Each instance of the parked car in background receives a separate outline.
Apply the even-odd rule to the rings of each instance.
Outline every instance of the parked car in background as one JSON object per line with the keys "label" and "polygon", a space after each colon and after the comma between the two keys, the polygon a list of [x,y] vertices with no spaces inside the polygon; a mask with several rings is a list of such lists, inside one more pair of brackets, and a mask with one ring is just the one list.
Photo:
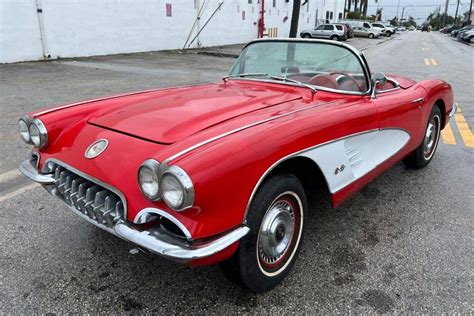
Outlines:
{"label": "parked car in background", "polygon": [[353,32],[354,32],[354,36],[359,37],[378,38],[380,35],[381,34],[379,29],[377,28],[372,28],[358,27],[354,27]]}
{"label": "parked car in background", "polygon": [[406,28],[402,26],[401,27],[397,27],[396,30],[397,31],[401,31],[402,32],[406,31]]}
{"label": "parked car in background", "polygon": [[424,24],[421,29],[422,32],[429,32],[431,31],[429,26],[428,24]]}
{"label": "parked car in background", "polygon": [[470,43],[474,43],[474,29],[471,29],[467,31],[462,33],[462,40],[466,41]]}
{"label": "parked car in background", "polygon": [[352,28],[356,27],[360,27],[369,28],[367,29],[373,28],[373,27],[372,23],[366,21],[358,20],[341,20],[341,21],[337,23],[344,23],[349,24]]}
{"label": "parked car in background", "polygon": [[349,39],[354,37],[354,33],[353,28],[349,23],[340,22],[342,23],[336,23],[338,24],[342,24],[345,28],[346,26],[346,37]]}
{"label": "parked car in background", "polygon": [[342,24],[322,24],[313,29],[304,30],[299,34],[303,38],[314,38],[329,39],[337,41],[343,41],[347,40],[347,34],[346,36],[347,28]]}
{"label": "parked car in background", "polygon": [[468,26],[466,26],[460,29],[457,33],[456,37],[459,39],[463,39],[464,33],[469,31],[473,29],[474,29],[474,26],[472,25]]}
{"label": "parked car in background", "polygon": [[[86,221],[149,252],[192,266],[219,264],[229,279],[255,292],[268,291],[285,279],[298,257],[306,231],[314,232],[308,202],[325,191],[335,208],[377,177],[402,160],[407,167],[415,169],[426,167],[434,157],[442,131],[456,111],[451,84],[441,80],[413,80],[403,76],[372,73],[364,56],[351,46],[333,41],[290,39],[264,39],[247,44],[227,75],[221,82],[144,91],[74,103],[32,112],[20,119],[18,125],[21,139],[31,146],[32,152],[20,166],[21,172],[60,200],[75,214]],[[49,218],[43,233],[68,239],[72,245],[76,236],[70,234],[69,223],[55,219],[55,209],[37,214],[33,212],[21,221],[36,222],[36,217]],[[419,183],[430,182],[425,188],[431,188],[434,182],[431,171],[403,175]],[[305,247],[309,253],[320,246],[313,238]],[[383,194],[399,198],[400,191],[387,189]],[[84,244],[97,242],[97,237],[79,241]],[[97,256],[96,261],[110,263],[110,258]],[[34,194],[24,198],[34,202],[41,198]],[[372,196],[366,203],[382,203]],[[28,242],[31,235],[17,236]],[[117,249],[128,246],[124,244],[114,244]]]}
{"label": "parked car in background", "polygon": [[410,31],[414,31],[417,29],[413,26],[411,26],[407,29]]}
{"label": "parked car in background", "polygon": [[385,36],[389,37],[395,33],[395,29],[393,27],[384,25],[385,24],[379,23],[372,23],[372,26],[381,30],[381,34],[385,35]]}

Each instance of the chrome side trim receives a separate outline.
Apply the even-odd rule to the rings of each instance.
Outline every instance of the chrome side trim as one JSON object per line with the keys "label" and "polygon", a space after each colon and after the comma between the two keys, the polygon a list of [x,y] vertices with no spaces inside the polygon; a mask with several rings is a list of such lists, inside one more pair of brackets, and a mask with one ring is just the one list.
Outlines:
{"label": "chrome side trim", "polygon": [[251,230],[246,226],[241,226],[218,238],[194,246],[187,243],[180,243],[175,240],[168,241],[165,236],[151,230],[147,230],[141,231],[135,228],[131,225],[122,221],[114,227],[116,235],[154,253],[161,255],[170,259],[188,261],[208,257],[217,253],[225,249],[238,241],[247,234]]}
{"label": "chrome side trim", "polygon": [[458,107],[457,103],[454,103],[452,108],[449,114],[449,116],[450,118],[454,116],[457,113]]}
{"label": "chrome side trim", "polygon": [[196,149],[212,142],[241,131],[273,120],[300,112],[314,108],[321,105],[321,103],[317,103],[310,106],[299,109],[259,121],[252,123],[225,133],[221,134],[189,147],[182,151],[177,153],[163,161],[163,165],[167,165],[172,161]]}
{"label": "chrome side trim", "polygon": [[[291,158],[299,156],[304,156],[314,160],[313,158],[303,154],[315,149],[354,137],[387,130],[397,130],[402,131],[408,134],[405,130],[397,128],[392,129],[374,129],[349,135],[333,140],[306,148],[293,153],[281,158],[271,165],[262,175],[257,182],[248,200],[243,219],[243,223],[245,224],[248,211],[249,211],[250,205],[258,189],[265,178],[271,171],[281,163]],[[358,155],[348,148],[345,148],[344,158],[353,159],[353,161],[346,162],[345,169],[346,169],[352,165],[358,165],[360,160]],[[344,185],[339,185],[332,190],[330,189],[331,193],[335,193],[346,186],[352,183],[377,167],[377,164],[375,167],[369,170],[359,171],[356,177],[351,180],[345,182]],[[332,170],[321,170],[325,178],[327,184],[330,186],[327,176]],[[390,158],[403,148],[403,146],[394,153],[382,161],[384,161]],[[314,162],[319,166],[318,162]],[[335,157],[328,157],[331,159]],[[335,162],[336,166],[337,162]]]}
{"label": "chrome side trim", "polygon": [[140,211],[134,218],[133,223],[138,224],[144,224],[154,220],[156,216],[161,216],[167,219],[177,226],[184,234],[189,241],[193,240],[191,233],[189,231],[180,221],[170,214],[160,209],[156,208],[145,208]]}
{"label": "chrome side trim", "polygon": [[419,97],[421,98],[418,98],[414,100],[412,100],[412,103],[423,103],[424,102],[424,98],[423,97]]}
{"label": "chrome side trim", "polygon": [[69,170],[78,175],[107,189],[119,196],[123,204],[124,210],[124,218],[127,218],[127,212],[128,210],[127,201],[123,193],[114,187],[83,172],[57,159],[53,158],[49,158],[44,162],[43,167],[43,171],[47,171],[48,162],[53,162]]}
{"label": "chrome side trim", "polygon": [[41,184],[44,185],[54,184],[55,180],[53,175],[51,174],[43,174],[39,173],[35,167],[31,164],[30,160],[25,160],[20,164],[19,168],[20,172],[28,178],[33,181]]}

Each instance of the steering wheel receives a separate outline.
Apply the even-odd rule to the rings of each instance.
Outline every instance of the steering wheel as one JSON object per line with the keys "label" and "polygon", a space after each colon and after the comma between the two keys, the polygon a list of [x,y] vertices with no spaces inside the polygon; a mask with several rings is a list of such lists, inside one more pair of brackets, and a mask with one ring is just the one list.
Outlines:
{"label": "steering wheel", "polygon": [[339,72],[333,72],[329,73],[329,75],[333,75],[338,74],[343,76],[349,79],[357,86],[359,91],[361,91],[359,83],[357,82],[355,78],[352,78],[354,77],[350,75],[345,73]]}

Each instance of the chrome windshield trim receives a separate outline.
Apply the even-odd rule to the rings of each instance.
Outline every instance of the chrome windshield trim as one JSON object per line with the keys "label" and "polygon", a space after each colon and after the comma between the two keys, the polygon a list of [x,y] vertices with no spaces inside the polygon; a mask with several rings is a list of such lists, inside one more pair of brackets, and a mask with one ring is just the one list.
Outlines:
{"label": "chrome windshield trim", "polygon": [[377,91],[377,95],[378,95],[390,92],[397,90],[399,90],[401,88],[399,82],[391,78],[387,78],[388,81],[392,81],[395,85],[395,87],[390,89],[379,91]]}
{"label": "chrome windshield trim", "polygon": [[44,185],[54,184],[55,180],[52,174],[43,174],[39,173],[37,169],[32,165],[30,160],[25,160],[20,164],[19,169],[22,174],[31,180],[37,183]]}
{"label": "chrome windshield trim", "polygon": [[358,91],[339,90],[320,86],[305,84],[299,84],[286,81],[282,81],[267,79],[248,78],[238,77],[233,77],[225,79],[228,80],[239,80],[250,81],[263,82],[277,84],[282,84],[291,86],[296,87],[302,88],[306,87],[304,85],[313,86],[315,91],[309,87],[313,92],[321,91],[330,92],[341,94],[352,95],[358,95],[362,96],[367,94],[366,92]]}
{"label": "chrome windshield trim", "polygon": [[251,230],[246,226],[240,226],[219,237],[217,237],[194,246],[192,243],[182,242],[172,239],[170,240],[156,232],[152,230],[138,230],[132,225],[123,221],[119,221],[114,228],[116,235],[137,245],[152,252],[174,260],[187,261],[199,259],[211,256],[225,249],[238,241],[247,234]]}
{"label": "chrome windshield trim", "polygon": [[156,215],[161,216],[167,219],[177,226],[184,234],[189,241],[193,240],[192,236],[188,229],[180,221],[170,214],[160,209],[156,208],[145,208],[140,211],[134,218],[133,223],[138,224],[144,224],[155,220],[154,216]]}
{"label": "chrome windshield trim", "polygon": [[[162,164],[165,166],[169,165],[170,162],[198,148],[215,141],[225,137],[236,133],[249,128],[277,119],[300,112],[314,108],[321,105],[321,103],[317,103],[312,105],[286,113],[252,123],[230,131],[216,136],[196,144],[181,151],[164,160]],[[328,104],[330,103],[325,103]]]}
{"label": "chrome windshield trim", "polygon": [[[353,53],[359,61],[364,72],[368,89],[360,94],[364,95],[370,95],[373,85],[370,74],[370,70],[368,64],[365,59],[365,56],[358,50],[352,46],[341,42],[331,41],[332,40],[314,39],[290,38],[281,39],[283,38],[270,39],[257,39],[252,41],[248,43],[243,47],[242,51],[252,44],[262,42],[291,42],[314,43],[319,43],[326,44],[343,47],[347,49]],[[333,92],[338,92],[342,90],[340,90],[330,91]],[[323,90],[319,89],[316,85],[317,90]],[[235,68],[233,65],[231,69]]]}
{"label": "chrome windshield trim", "polygon": [[46,169],[48,165],[48,162],[52,162],[61,166],[84,178],[101,186],[102,186],[107,189],[119,196],[123,204],[124,210],[124,216],[125,220],[127,217],[127,201],[124,194],[116,188],[104,182],[85,173],[57,159],[53,158],[49,158],[44,162],[43,166],[43,170],[47,170]]}

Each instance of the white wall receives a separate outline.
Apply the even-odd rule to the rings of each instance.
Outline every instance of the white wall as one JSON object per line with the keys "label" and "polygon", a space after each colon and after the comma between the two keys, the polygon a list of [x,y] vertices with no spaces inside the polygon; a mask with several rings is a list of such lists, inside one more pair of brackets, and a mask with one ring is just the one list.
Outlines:
{"label": "white wall", "polygon": [[[102,55],[182,48],[196,18],[198,4],[205,5],[204,13],[199,22],[202,27],[217,7],[220,0],[0,0],[0,63],[44,59],[43,54],[50,54],[51,58]],[[190,47],[222,45],[247,42],[257,37],[257,25],[260,4],[255,0],[250,5],[248,0],[224,0],[224,4]],[[278,27],[278,37],[288,37],[293,1],[276,0],[276,7],[273,7],[273,0],[265,0],[266,9],[265,22],[266,27]],[[301,7],[299,30],[314,26],[316,21],[316,9],[323,16],[326,10],[335,11],[333,21],[337,20],[337,6],[343,7],[344,0],[309,0],[307,5]],[[40,25],[36,8],[36,1],[40,3],[44,25],[44,40],[43,47],[40,38]],[[172,3],[172,17],[166,16],[166,3]],[[245,11],[245,20],[242,19],[242,11]],[[191,39],[196,35],[197,28],[192,34]]]}
{"label": "white wall", "polygon": [[43,58],[40,38],[39,25],[34,1],[28,0],[0,0],[0,62],[12,62],[26,60],[37,60]]}

